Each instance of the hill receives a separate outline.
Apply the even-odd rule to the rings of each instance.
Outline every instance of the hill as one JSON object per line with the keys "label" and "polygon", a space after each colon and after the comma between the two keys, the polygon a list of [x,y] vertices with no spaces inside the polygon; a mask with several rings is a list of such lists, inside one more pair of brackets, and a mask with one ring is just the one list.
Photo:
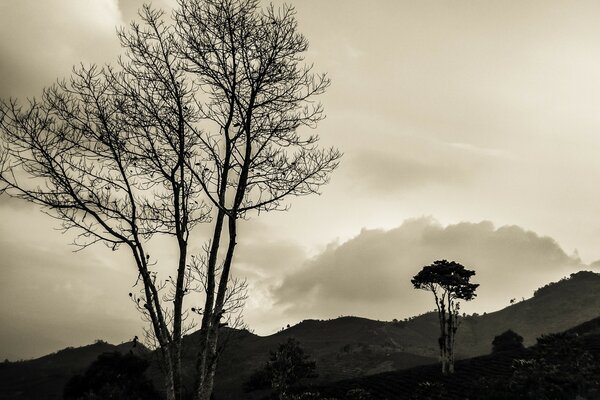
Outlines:
{"label": "hill", "polygon": [[128,342],[118,345],[114,345],[98,340],[95,344],[76,348],[67,348],[34,360],[14,362],[5,362],[0,364],[0,400],[33,399],[62,399],[63,388],[67,381],[74,375],[80,373],[95,360],[102,353],[117,351],[121,353],[132,351],[137,355],[149,355],[150,351],[139,343],[134,347],[132,342]]}
{"label": "hill", "polygon": [[[217,373],[216,398],[226,400],[243,398],[240,385],[254,370],[263,366],[268,357],[268,351],[274,349],[290,337],[296,338],[310,355],[316,360],[319,377],[316,383],[371,375],[382,372],[394,371],[437,362],[438,353],[437,342],[439,329],[436,314],[430,313],[406,321],[394,322],[377,321],[355,317],[343,317],[331,320],[307,320],[271,336],[261,337],[249,333],[237,337],[234,345],[225,348]],[[600,313],[600,275],[592,272],[581,271],[559,281],[547,285],[537,290],[532,298],[517,303],[496,312],[483,315],[466,316],[462,320],[457,339],[457,358],[469,358],[490,354],[493,337],[511,328],[524,337],[524,344],[529,347],[543,334],[562,332],[599,317]],[[600,331],[600,322],[597,327]]]}
{"label": "hill", "polygon": [[468,317],[463,320],[457,340],[457,351],[464,357],[470,357],[489,353],[494,336],[510,328],[524,337],[524,344],[528,346],[534,344],[537,337],[543,334],[561,332],[600,316],[600,275],[589,271],[581,271],[559,281],[547,285],[537,290],[532,298],[515,304],[499,311],[476,317]]}
{"label": "hill", "polygon": [[[400,400],[431,399],[463,400],[467,398],[472,400],[483,399],[512,399],[514,395],[508,391],[508,383],[513,375],[515,360],[529,360],[536,357],[537,344],[529,348],[501,352],[457,361],[455,374],[448,376],[441,375],[439,364],[417,367],[409,369],[382,373],[364,377],[344,380],[321,386],[314,386],[304,389],[311,392],[320,394],[320,398],[344,400],[357,397],[348,396],[353,390],[368,394],[368,398],[373,400],[394,399]],[[597,370],[600,358],[600,335],[598,331],[600,317],[567,330],[565,333],[574,335],[573,339],[582,347],[578,350],[585,352],[593,357],[591,362]],[[583,365],[578,365],[572,372],[579,374]],[[559,375],[566,375],[568,371],[560,370]],[[569,348],[563,355],[577,350]],[[553,357],[554,362],[561,362],[557,358]],[[556,394],[554,398],[565,398]],[[560,339],[554,346],[560,346]],[[560,349],[556,349],[556,353],[560,353]],[[532,390],[531,386],[526,390]]]}
{"label": "hill", "polygon": [[[242,398],[240,384],[255,370],[267,362],[268,352],[291,337],[295,337],[317,362],[318,382],[330,382],[335,380],[365,376],[388,371],[393,371],[437,362],[438,353],[437,342],[439,331],[436,313],[429,313],[406,321],[392,322],[376,321],[355,317],[343,317],[331,320],[307,320],[271,336],[261,337],[249,333],[238,337],[235,346],[225,348],[217,375],[218,384],[215,389],[219,399],[233,399]],[[531,346],[541,334],[562,332],[600,316],[600,275],[592,272],[581,271],[559,281],[547,285],[537,290],[533,297],[490,314],[467,316],[462,320],[457,339],[457,358],[469,358],[489,354],[494,337],[510,328],[524,337],[524,345]]]}
{"label": "hill", "polygon": [[[254,396],[243,393],[242,385],[252,372],[264,365],[268,358],[269,352],[291,337],[296,338],[308,354],[316,360],[318,377],[316,384],[363,377],[376,374],[408,369],[418,366],[437,369],[425,365],[437,363],[438,350],[437,346],[438,328],[435,314],[429,313],[406,321],[394,322],[377,321],[356,317],[345,317],[329,320],[307,320],[273,335],[263,337],[244,330],[224,329],[222,336],[225,340],[216,377],[215,392],[217,400],[248,399]],[[557,282],[549,284],[538,290],[533,297],[496,312],[478,316],[474,315],[463,318],[458,334],[457,351],[459,358],[469,358],[490,354],[493,337],[510,328],[523,336],[527,345],[532,345],[537,337],[545,334],[575,329],[600,332],[600,320],[592,321],[600,315],[600,275],[583,271]],[[70,376],[82,370],[102,352],[114,350],[115,346],[100,342],[93,345],[75,349],[68,349],[34,360],[16,363],[8,363],[0,365],[0,399],[58,399],[62,390],[62,386]],[[185,381],[191,382],[198,334],[194,333],[185,338],[184,364],[186,368]],[[153,379],[160,380],[158,370],[156,366],[150,372]]]}

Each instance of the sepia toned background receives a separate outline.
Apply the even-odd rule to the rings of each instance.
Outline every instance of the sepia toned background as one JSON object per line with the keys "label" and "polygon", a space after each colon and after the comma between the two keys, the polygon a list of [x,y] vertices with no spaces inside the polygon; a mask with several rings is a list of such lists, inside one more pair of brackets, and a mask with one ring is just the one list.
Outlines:
{"label": "sepia toned background", "polygon": [[[442,257],[455,260],[478,272],[474,281],[481,284],[476,300],[462,308],[467,312],[487,312],[507,306],[511,298],[530,297],[535,288],[582,268],[598,270],[600,255],[600,46],[599,3],[591,1],[402,1],[306,0],[290,2],[296,6],[300,29],[311,42],[307,60],[330,76],[333,85],[322,98],[328,118],[316,128],[324,144],[338,146],[346,155],[321,196],[294,199],[289,212],[271,214],[243,223],[235,273],[248,279],[250,290],[244,320],[257,334],[268,334],[303,319],[358,315],[376,319],[403,318],[432,309],[427,294],[413,291],[409,279],[424,265]],[[116,343],[140,334],[142,324],[127,295],[136,279],[135,268],[126,255],[99,246],[73,254],[72,237],[54,229],[59,225],[30,204],[1,197],[0,212],[0,359],[30,358],[71,345],[82,345],[99,338]],[[1,0],[0,5],[0,98],[35,96],[58,78],[66,77],[74,63],[113,63],[120,52],[114,29],[133,19],[141,1],[93,0]],[[152,256],[166,261],[176,250],[156,242]],[[195,234],[197,251],[203,246],[202,227]],[[168,10],[175,2],[163,0],[153,3]]]}

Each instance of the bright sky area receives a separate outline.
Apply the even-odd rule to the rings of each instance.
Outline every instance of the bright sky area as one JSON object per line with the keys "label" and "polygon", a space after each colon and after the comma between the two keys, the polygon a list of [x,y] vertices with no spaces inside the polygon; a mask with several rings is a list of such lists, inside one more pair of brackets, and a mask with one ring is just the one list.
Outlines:
{"label": "bright sky area", "polygon": [[[332,86],[322,98],[328,118],[316,129],[324,145],[336,145],[346,154],[322,195],[292,200],[290,212],[261,215],[243,224],[235,273],[248,279],[250,291],[244,319],[258,334],[268,334],[304,319],[357,315],[378,319],[402,318],[433,309],[431,298],[412,289],[409,279],[424,265],[441,258],[454,259],[477,271],[476,282],[481,284],[478,298],[463,308],[467,312],[491,311],[508,305],[510,299],[530,296],[535,288],[582,268],[596,270],[594,261],[600,259],[600,161],[600,23],[600,3],[593,1],[424,1],[294,0],[300,29],[311,42],[307,59],[332,79]],[[115,253],[100,246],[76,254],[68,245],[72,238],[55,230],[59,224],[29,205],[2,196],[0,206],[0,358],[27,358],[101,339],[119,343],[140,334],[142,323],[127,295],[136,279],[135,268],[125,253]],[[39,95],[41,89],[69,73],[71,66],[80,62],[113,63],[120,52],[114,29],[132,19],[141,2],[130,0],[4,0],[0,4],[0,98]],[[175,250],[157,243],[155,253],[158,260],[168,260]],[[204,241],[201,228],[196,234],[198,250]],[[155,5],[168,8],[171,0],[160,0]]]}

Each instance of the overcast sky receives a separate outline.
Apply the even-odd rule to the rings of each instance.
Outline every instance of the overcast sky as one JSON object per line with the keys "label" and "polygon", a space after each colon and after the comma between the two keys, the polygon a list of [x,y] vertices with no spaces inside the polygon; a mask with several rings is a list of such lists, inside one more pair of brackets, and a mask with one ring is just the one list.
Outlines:
{"label": "overcast sky", "polygon": [[[477,299],[462,308],[468,312],[492,311],[507,306],[511,298],[530,297],[535,288],[600,260],[600,64],[600,4],[596,1],[430,1],[298,0],[295,4],[300,28],[310,41],[309,60],[331,77],[332,86],[322,99],[328,116],[317,128],[323,144],[338,146],[346,155],[322,195],[294,200],[290,212],[264,215],[242,225],[235,273],[248,278],[250,294],[244,319],[258,334],[268,334],[303,319],[357,315],[379,319],[402,318],[433,309],[428,293],[413,291],[409,280],[424,265],[441,258],[453,259],[478,272],[475,281],[481,284]],[[127,295],[136,279],[134,267],[126,255],[99,247],[73,254],[69,237],[56,232],[57,223],[27,204],[1,197],[0,208],[0,358],[30,358],[71,345],[84,345],[98,338],[118,343],[139,334],[141,323]],[[34,96],[79,62],[113,63],[119,52],[114,28],[130,20],[141,3],[135,0],[0,0],[0,98]],[[168,259],[174,252],[167,247],[156,250],[157,258]],[[172,0],[159,0],[154,5],[169,7]]]}

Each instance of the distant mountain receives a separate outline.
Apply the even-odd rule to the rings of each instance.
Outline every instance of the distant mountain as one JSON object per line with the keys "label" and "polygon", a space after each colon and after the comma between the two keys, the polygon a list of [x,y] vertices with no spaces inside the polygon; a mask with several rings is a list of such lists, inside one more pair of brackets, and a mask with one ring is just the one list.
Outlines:
{"label": "distant mountain", "polygon": [[102,341],[86,346],[75,348],[70,347],[34,360],[0,363],[0,400],[35,399],[62,399],[63,386],[73,375],[83,372],[101,353],[117,351],[124,354],[130,351],[139,356],[150,355],[150,350],[138,343],[134,347],[132,342],[128,342],[118,345],[114,345]]}
{"label": "distant mountain", "polygon": [[532,298],[517,303],[499,311],[476,317],[466,317],[459,329],[457,348],[459,353],[464,357],[470,357],[489,353],[491,349],[491,343],[495,335],[510,329],[524,337],[524,344],[528,346],[534,344],[537,337],[543,334],[561,332],[596,318],[600,316],[600,274],[587,271],[581,271],[559,281],[547,285],[537,290]]}
{"label": "distant mountain", "polygon": [[[345,317],[329,320],[307,320],[273,335],[262,337],[249,332],[224,328],[222,335],[225,345],[219,361],[215,389],[217,400],[250,399],[255,395],[242,393],[242,385],[252,372],[264,365],[268,358],[269,352],[291,337],[296,338],[308,354],[316,360],[318,377],[316,384],[361,377],[436,363],[438,354],[437,341],[439,328],[435,314],[429,313],[406,321],[386,322],[354,317]],[[600,275],[584,271],[539,289],[532,298],[519,302],[499,311],[479,316],[466,316],[462,320],[457,339],[457,352],[459,357],[464,358],[490,354],[493,337],[510,328],[525,338],[525,345],[532,345],[540,335],[574,329],[600,331],[600,311]],[[0,368],[0,399],[58,399],[62,390],[62,386],[70,376],[82,370],[102,352],[114,350],[114,346],[102,343],[75,349],[69,349],[31,361],[2,364]],[[183,361],[186,368],[184,379],[189,383],[192,377],[198,333],[185,337],[186,350]],[[156,365],[150,373],[154,379],[160,380]],[[155,387],[162,388],[158,381]]]}
{"label": "distant mountain", "polygon": [[[368,375],[380,372],[407,368],[417,365],[423,365],[436,362],[437,358],[402,351],[397,343],[400,337],[393,323],[376,321],[355,317],[343,317],[327,321],[307,320],[274,335],[262,337],[248,333],[231,335],[229,341],[225,347],[218,366],[215,390],[218,399],[246,399],[249,395],[243,394],[241,384],[249,377],[251,373],[264,365],[268,358],[270,350],[274,350],[290,337],[296,338],[308,354],[316,361],[318,377],[317,382],[327,382],[352,377]],[[193,366],[193,356],[185,361]]]}

